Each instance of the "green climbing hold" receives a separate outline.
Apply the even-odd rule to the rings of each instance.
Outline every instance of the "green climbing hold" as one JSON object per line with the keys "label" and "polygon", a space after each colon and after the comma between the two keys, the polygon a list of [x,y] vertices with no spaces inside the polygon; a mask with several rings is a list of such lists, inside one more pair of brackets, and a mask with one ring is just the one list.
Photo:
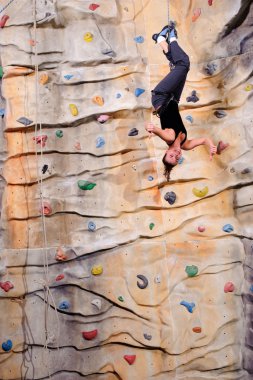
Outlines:
{"label": "green climbing hold", "polygon": [[1,65],[0,68],[0,78],[2,78],[4,73],[3,71],[3,67]]}
{"label": "green climbing hold", "polygon": [[149,229],[152,230],[154,230],[152,229],[156,226],[155,225],[154,223],[150,223],[149,225]]}
{"label": "green climbing hold", "polygon": [[80,180],[79,179],[78,184],[79,188],[83,190],[91,190],[97,185],[94,183],[92,183],[88,181]]}
{"label": "green climbing hold", "polygon": [[124,300],[123,296],[119,296],[118,299],[120,302],[124,302]]}
{"label": "green climbing hold", "polygon": [[186,266],[185,271],[187,273],[188,277],[193,277],[197,275],[198,273],[198,267],[194,265],[190,265],[192,266]]}
{"label": "green climbing hold", "polygon": [[57,130],[56,132],[56,136],[60,138],[63,137],[63,131],[61,130]]}

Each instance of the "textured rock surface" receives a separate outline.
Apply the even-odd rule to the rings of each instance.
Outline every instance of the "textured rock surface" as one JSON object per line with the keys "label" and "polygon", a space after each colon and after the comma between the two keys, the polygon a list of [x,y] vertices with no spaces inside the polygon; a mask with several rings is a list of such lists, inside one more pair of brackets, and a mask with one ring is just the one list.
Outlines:
{"label": "textured rock surface", "polygon": [[[0,264],[0,379],[30,379],[78,380],[84,377],[90,380],[179,379],[198,380],[202,379],[249,380],[253,373],[252,300],[253,294],[252,255],[252,202],[253,160],[252,95],[253,88],[252,69],[253,48],[252,27],[253,8],[250,1],[244,0],[170,0],[170,16],[177,21],[180,42],[191,57],[191,68],[181,100],[181,112],[190,137],[211,136],[217,144],[219,140],[229,141],[230,148],[209,162],[207,151],[203,147],[184,153],[184,161],[173,171],[172,182],[166,183],[162,174],[163,141],[146,136],[144,125],[151,117],[150,89],[168,72],[167,62],[150,36],[166,23],[168,2],[164,0],[102,1],[95,6],[89,0],[36,0],[36,36],[34,26],[33,1],[19,0],[11,3],[2,14],[10,15],[0,32],[1,60],[4,71],[1,106],[6,112],[2,122],[0,188],[3,193]],[[200,101],[191,104],[185,100],[195,90]],[[176,201],[171,206],[164,198],[165,194],[176,193]],[[110,115],[104,124],[96,119],[101,115]],[[232,281],[233,291],[224,292],[224,287]],[[181,302],[185,305],[195,304],[191,314]],[[24,117],[30,121],[21,123],[17,120]]]}

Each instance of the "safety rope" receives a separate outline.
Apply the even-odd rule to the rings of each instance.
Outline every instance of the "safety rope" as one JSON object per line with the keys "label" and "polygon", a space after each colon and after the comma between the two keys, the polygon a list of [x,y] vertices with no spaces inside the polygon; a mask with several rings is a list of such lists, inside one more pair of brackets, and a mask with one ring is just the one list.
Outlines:
{"label": "safety rope", "polygon": [[[33,0],[33,13],[34,19],[33,28],[34,38],[33,38],[35,42],[34,47],[34,58],[35,80],[35,152],[36,162],[37,176],[39,188],[40,200],[41,215],[43,234],[44,245],[43,250],[43,256],[44,262],[43,262],[45,281],[42,282],[43,286],[44,296],[44,304],[45,326],[45,337],[44,348],[48,354],[48,341],[51,337],[48,330],[48,316],[50,307],[49,304],[49,298],[51,299],[56,316],[57,320],[57,347],[59,350],[59,344],[58,344],[60,333],[60,326],[58,313],[57,309],[52,293],[50,289],[49,280],[49,273],[48,250],[48,245],[46,229],[46,220],[43,210],[44,201],[43,184],[43,179],[42,172],[43,171],[39,170],[37,145],[38,125],[38,114],[40,110],[39,95],[39,86],[38,88],[39,78],[38,56],[37,47],[37,36],[36,5],[36,0]],[[40,146],[40,153],[41,163],[43,159],[43,148],[41,143]],[[39,134],[42,135],[42,124],[40,119],[39,124]],[[50,369],[48,366],[48,375],[51,379]]]}
{"label": "safety rope", "polygon": [[5,6],[0,9],[0,15],[7,7],[8,9],[8,6],[15,0],[10,0]]}

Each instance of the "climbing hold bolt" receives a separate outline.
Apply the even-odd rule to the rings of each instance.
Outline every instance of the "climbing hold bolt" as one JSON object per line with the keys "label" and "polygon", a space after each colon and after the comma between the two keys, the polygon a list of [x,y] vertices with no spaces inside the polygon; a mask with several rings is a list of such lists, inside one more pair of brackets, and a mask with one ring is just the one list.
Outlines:
{"label": "climbing hold bolt", "polygon": [[64,279],[64,274],[60,274],[56,276],[58,277],[55,278],[55,281],[62,281],[60,280]]}
{"label": "climbing hold bolt", "polygon": [[98,310],[101,310],[102,304],[101,300],[99,299],[95,299],[91,301],[91,304],[97,307]]}
{"label": "climbing hold bolt", "polygon": [[61,130],[57,130],[56,132],[56,136],[60,138],[63,137],[63,131]]}
{"label": "climbing hold bolt", "polygon": [[84,41],[87,42],[92,42],[93,38],[93,34],[89,32],[88,32],[86,33],[85,33],[84,37]]}
{"label": "climbing hold bolt", "polygon": [[93,232],[94,231],[96,230],[96,224],[94,222],[90,221],[88,224],[88,230]]}
{"label": "climbing hold bolt", "polygon": [[193,326],[192,331],[196,333],[201,333],[202,332],[202,328],[198,326],[194,327]]}
{"label": "climbing hold bolt", "polygon": [[44,85],[48,82],[49,78],[48,74],[46,73],[42,73],[39,78],[39,83],[42,85]]}
{"label": "climbing hold bolt", "polygon": [[8,352],[12,349],[13,345],[12,341],[8,339],[8,340],[2,343],[2,349],[6,352]]}
{"label": "climbing hold bolt", "polygon": [[198,231],[200,232],[204,232],[205,230],[205,226],[201,225],[199,226],[198,227]]}
{"label": "climbing hold bolt", "polygon": [[48,165],[44,164],[46,165],[43,165],[42,169],[42,173],[45,174],[48,169]]}
{"label": "climbing hold bolt", "polygon": [[120,302],[124,302],[124,300],[123,296],[119,296],[118,299]]}
{"label": "climbing hold bolt", "polygon": [[76,105],[74,104],[69,104],[70,111],[73,116],[77,116],[78,114],[78,110]]}
{"label": "climbing hold bolt", "polygon": [[103,97],[99,96],[96,96],[92,98],[93,103],[98,104],[96,105],[102,106],[104,105],[104,101]]}
{"label": "climbing hold bolt", "polygon": [[91,272],[93,275],[99,275],[103,273],[103,269],[102,265],[96,265],[92,267]]}
{"label": "climbing hold bolt", "polygon": [[152,339],[152,335],[145,333],[143,334],[145,339],[150,341]]}
{"label": "climbing hold bolt", "polygon": [[141,88],[136,88],[135,91],[135,96],[138,97],[145,92],[145,90]]}
{"label": "climbing hold bolt", "polygon": [[224,291],[225,293],[232,292],[235,290],[235,287],[233,283],[231,282],[227,282],[224,286]]}
{"label": "climbing hold bolt", "polygon": [[124,355],[124,359],[128,362],[129,365],[131,365],[135,362],[136,358],[136,355]]}
{"label": "climbing hold bolt", "polygon": [[195,308],[195,303],[191,302],[193,303],[190,303],[186,301],[181,301],[180,304],[181,305],[185,307],[186,307],[187,310],[191,313],[193,313],[193,309]]}
{"label": "climbing hold bolt", "polygon": [[193,191],[193,194],[197,197],[201,197],[199,198],[206,196],[208,192],[208,187],[206,186],[202,189],[193,188],[192,193]]}
{"label": "climbing hold bolt", "polygon": [[40,213],[44,215],[50,215],[52,213],[52,209],[49,203],[47,202],[43,202],[42,207],[40,209]]}
{"label": "climbing hold bolt", "polygon": [[94,183],[92,183],[88,181],[83,180],[79,180],[78,183],[78,187],[83,190],[91,190],[97,185]]}
{"label": "climbing hold bolt", "polygon": [[82,335],[85,340],[92,340],[96,337],[98,332],[96,328],[95,330],[89,331],[84,331],[83,330]]}
{"label": "climbing hold bolt", "polygon": [[134,41],[137,43],[141,43],[139,44],[144,43],[144,37],[142,36],[136,36],[134,39]]}
{"label": "climbing hold bolt", "polygon": [[9,16],[7,15],[3,15],[0,20],[0,28],[4,28],[4,27],[6,23],[9,18]]}
{"label": "climbing hold bolt", "polygon": [[59,305],[58,309],[59,308],[61,310],[68,310],[70,307],[70,303],[67,301],[62,301]]}
{"label": "climbing hold bolt", "polygon": [[140,289],[144,289],[147,288],[148,284],[148,279],[143,275],[137,275],[137,278],[141,280],[141,282],[137,281],[137,285]]}
{"label": "climbing hold bolt", "polygon": [[99,148],[105,145],[105,141],[104,138],[99,136],[96,140],[96,148]]}
{"label": "climbing hold bolt", "polygon": [[101,5],[94,3],[93,3],[89,5],[89,9],[93,11],[94,11]]}
{"label": "climbing hold bolt", "polygon": [[192,18],[192,22],[194,22],[198,19],[201,14],[201,8],[198,8],[194,9]]}
{"label": "climbing hold bolt", "polygon": [[172,192],[167,192],[164,196],[165,201],[166,201],[171,205],[173,205],[174,204],[176,200],[176,196],[175,192],[171,191]]}
{"label": "climbing hold bolt", "polygon": [[139,129],[133,128],[129,131],[128,136],[134,136],[138,135],[139,131],[137,130]]}
{"label": "climbing hold bolt", "polygon": [[14,288],[14,286],[10,281],[6,281],[4,282],[0,282],[0,288],[4,290],[6,292],[10,292],[8,291]]}
{"label": "climbing hold bolt", "polygon": [[223,226],[222,230],[225,232],[229,233],[233,231],[234,229],[232,225],[231,224],[227,224]]}
{"label": "climbing hold bolt", "polygon": [[223,118],[227,116],[227,113],[223,110],[216,110],[214,113],[214,115],[218,118]]}
{"label": "climbing hold bolt", "polygon": [[188,277],[193,277],[197,275],[198,273],[198,267],[194,265],[190,265],[192,266],[186,266],[185,271],[187,273]]}
{"label": "climbing hold bolt", "polygon": [[102,124],[106,122],[111,117],[108,115],[101,115],[97,117],[97,121]]}
{"label": "climbing hold bolt", "polygon": [[186,120],[190,122],[191,123],[193,123],[193,117],[191,115],[187,115],[186,118]]}
{"label": "climbing hold bolt", "polygon": [[149,225],[149,229],[152,230],[154,229],[155,225],[154,223],[150,223]]}
{"label": "climbing hold bolt", "polygon": [[33,121],[25,117],[20,117],[22,118],[17,119],[17,123],[18,122],[26,126],[31,125],[29,124],[33,123]]}

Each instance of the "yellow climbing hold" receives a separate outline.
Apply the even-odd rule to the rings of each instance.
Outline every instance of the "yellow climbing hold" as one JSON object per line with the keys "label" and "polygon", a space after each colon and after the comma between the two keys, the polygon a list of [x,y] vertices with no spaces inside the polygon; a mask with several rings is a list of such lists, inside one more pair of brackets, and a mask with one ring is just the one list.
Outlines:
{"label": "yellow climbing hold", "polygon": [[84,40],[87,42],[92,42],[93,38],[93,34],[89,32],[87,32],[84,36]]}
{"label": "yellow climbing hold", "polygon": [[103,98],[99,96],[96,96],[92,98],[93,103],[98,104],[96,105],[103,106],[104,104],[104,100]]}
{"label": "yellow climbing hold", "polygon": [[253,90],[253,85],[252,84],[248,84],[247,86],[246,84],[245,91],[249,91]]}
{"label": "yellow climbing hold", "polygon": [[192,191],[195,196],[199,197],[203,197],[207,195],[208,191],[208,187],[206,186],[202,189],[193,188],[193,190]]}
{"label": "yellow climbing hold", "polygon": [[69,106],[71,113],[73,116],[77,116],[78,114],[78,110],[75,104],[69,104]]}
{"label": "yellow climbing hold", "polygon": [[103,269],[102,265],[96,265],[92,267],[91,272],[93,275],[99,275],[103,273]]}
{"label": "yellow climbing hold", "polygon": [[47,83],[49,79],[49,78],[48,74],[44,73],[42,73],[39,78],[39,83],[43,85]]}

